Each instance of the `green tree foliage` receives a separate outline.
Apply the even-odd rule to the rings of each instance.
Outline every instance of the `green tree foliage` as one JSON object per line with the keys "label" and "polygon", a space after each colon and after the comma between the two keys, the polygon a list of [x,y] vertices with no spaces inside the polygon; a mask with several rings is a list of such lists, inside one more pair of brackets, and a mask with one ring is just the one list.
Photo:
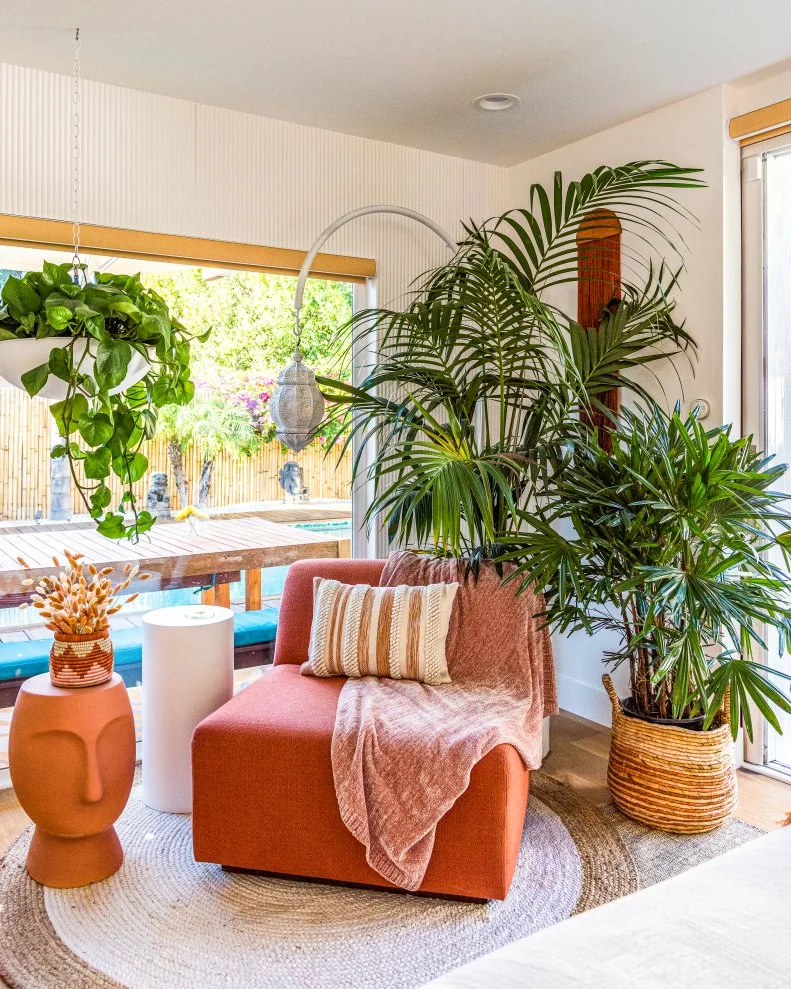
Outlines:
{"label": "green tree foliage", "polygon": [[[196,376],[208,379],[224,370],[239,372],[276,372],[290,361],[293,350],[293,302],[296,279],[288,276],[240,272],[230,272],[216,277],[202,269],[186,269],[182,272],[144,276],[145,283],[162,295],[178,318],[189,318],[191,327],[211,328],[211,336],[205,345],[195,349],[194,366]],[[348,380],[350,372],[349,349],[338,350],[336,330],[350,320],[352,309],[352,286],[346,283],[310,279],[307,284],[302,312],[302,350],[305,362],[319,372]]]}
{"label": "green tree foliage", "polygon": [[[201,473],[197,485],[198,505],[210,503],[215,456],[222,450],[245,457],[275,437],[275,427],[268,410],[276,374],[291,361],[294,348],[293,298],[297,280],[293,277],[232,271],[218,276],[215,271],[187,268],[179,272],[143,276],[147,285],[166,299],[174,315],[188,317],[191,326],[211,331],[208,340],[193,350],[196,393],[193,403],[161,416],[158,432],[168,440],[168,455],[183,508],[189,503],[191,486],[185,470],[183,455],[189,443],[196,443],[202,451]],[[305,361],[321,374],[332,374],[346,382],[350,377],[350,347],[339,346],[338,328],[348,323],[352,314],[352,288],[348,283],[308,280],[302,312],[303,325],[302,350]],[[339,427],[329,422],[316,434],[320,442],[335,435]]]}

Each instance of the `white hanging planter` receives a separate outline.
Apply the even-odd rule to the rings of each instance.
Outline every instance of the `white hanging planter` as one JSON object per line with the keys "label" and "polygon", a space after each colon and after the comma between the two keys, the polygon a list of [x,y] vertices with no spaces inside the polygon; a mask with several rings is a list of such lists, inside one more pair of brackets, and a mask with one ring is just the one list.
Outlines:
{"label": "white hanging planter", "polygon": [[[41,339],[25,338],[0,342],[0,376],[13,385],[23,390],[22,375],[32,369],[48,362],[50,354],[53,350],[66,346],[74,338],[53,336]],[[150,362],[137,351],[133,350],[126,377],[119,385],[109,390],[109,394],[118,394],[140,381],[149,372]],[[68,386],[66,382],[51,375],[37,396],[57,402],[66,398]],[[81,362],[81,371],[92,376],[94,361],[90,352],[83,358],[86,348],[91,341],[87,338],[77,338],[72,349],[75,363]]]}

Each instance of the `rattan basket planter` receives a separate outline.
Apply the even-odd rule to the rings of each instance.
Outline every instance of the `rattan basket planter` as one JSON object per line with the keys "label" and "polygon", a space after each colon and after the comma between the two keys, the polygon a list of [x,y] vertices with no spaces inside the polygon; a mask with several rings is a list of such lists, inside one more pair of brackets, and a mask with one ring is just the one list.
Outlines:
{"label": "rattan basket planter", "polygon": [[74,688],[94,686],[107,682],[112,676],[114,663],[114,651],[108,628],[106,628],[95,633],[83,635],[56,632],[51,648],[49,669],[51,682],[55,686],[65,688]]}
{"label": "rattan basket planter", "polygon": [[604,674],[603,681],[613,708],[611,743],[608,770],[608,785],[615,805],[626,815],[648,826],[671,832],[689,834],[710,831],[728,820],[736,804],[737,793],[732,740],[728,724],[719,722],[710,731],[693,731],[673,726],[656,725],[625,715],[609,676]]}

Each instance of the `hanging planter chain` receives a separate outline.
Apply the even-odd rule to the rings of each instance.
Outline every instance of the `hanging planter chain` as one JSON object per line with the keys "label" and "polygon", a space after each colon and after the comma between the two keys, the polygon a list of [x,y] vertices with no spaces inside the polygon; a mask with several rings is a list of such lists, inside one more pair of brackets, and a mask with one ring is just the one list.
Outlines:
{"label": "hanging planter chain", "polygon": [[[210,332],[194,333],[171,315],[165,301],[142,283],[140,276],[98,272],[90,278],[80,256],[81,172],[81,98],[80,29],[74,35],[71,98],[71,171],[72,259],[61,264],[43,260],[42,270],[7,278],[0,294],[0,343],[4,378],[31,395],[47,399],[61,439],[51,450],[52,459],[68,458],[71,475],[87,512],[97,523],[97,530],[106,537],[138,539],[156,522],[150,511],[138,509],[133,486],[144,479],[150,467],[142,447],[156,432],[159,409],[169,405],[186,405],[192,400],[196,388],[190,377],[190,349],[193,341],[203,342]],[[124,493],[113,508],[112,477],[119,478]]]}
{"label": "hanging planter chain", "polygon": [[73,256],[72,261],[74,282],[78,285],[82,271],[79,253],[80,243],[80,204],[81,166],[81,103],[80,30],[78,26],[75,33],[74,44],[72,92],[72,231]]}

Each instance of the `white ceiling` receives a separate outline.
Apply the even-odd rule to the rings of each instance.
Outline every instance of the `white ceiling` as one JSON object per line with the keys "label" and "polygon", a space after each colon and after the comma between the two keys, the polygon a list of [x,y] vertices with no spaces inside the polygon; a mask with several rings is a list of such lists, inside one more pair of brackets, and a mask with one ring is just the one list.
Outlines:
{"label": "white ceiling", "polygon": [[[0,24],[0,61],[70,73],[73,26],[81,24],[83,72],[87,78],[484,161],[512,164],[711,86],[749,74],[791,57],[791,3],[774,0],[553,0],[245,0],[137,0],[123,4],[106,0],[3,0]],[[521,108],[489,114],[472,108],[472,98],[496,90],[520,95]]]}

